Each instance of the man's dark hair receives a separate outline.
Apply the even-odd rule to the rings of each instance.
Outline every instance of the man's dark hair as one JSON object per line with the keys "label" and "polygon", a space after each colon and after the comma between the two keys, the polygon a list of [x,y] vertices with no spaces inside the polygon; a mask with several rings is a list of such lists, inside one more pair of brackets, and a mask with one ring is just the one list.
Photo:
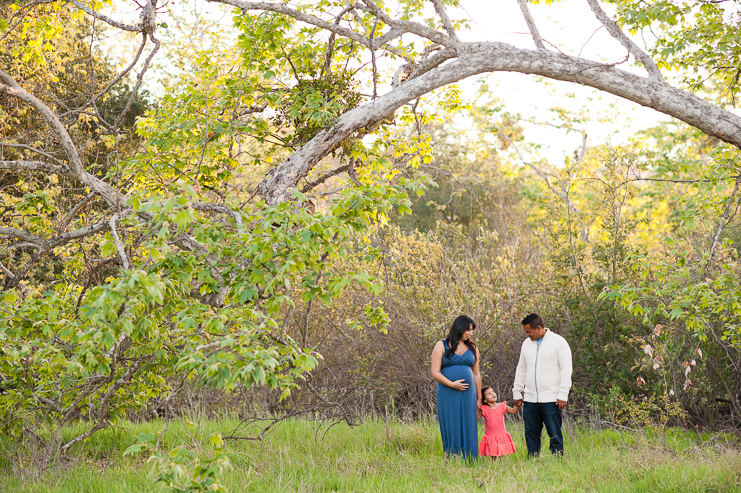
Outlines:
{"label": "man's dark hair", "polygon": [[535,329],[538,327],[544,327],[544,323],[542,318],[536,313],[531,313],[524,318],[521,322],[523,326],[528,324],[531,328]]}

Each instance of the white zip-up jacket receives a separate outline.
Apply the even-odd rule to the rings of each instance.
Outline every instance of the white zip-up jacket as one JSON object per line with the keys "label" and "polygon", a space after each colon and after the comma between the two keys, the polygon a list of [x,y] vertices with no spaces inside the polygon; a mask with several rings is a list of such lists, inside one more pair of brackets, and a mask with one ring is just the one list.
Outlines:
{"label": "white zip-up jacket", "polygon": [[571,386],[572,364],[572,353],[566,340],[561,336],[547,329],[539,348],[537,342],[527,338],[522,344],[519,362],[517,367],[512,397],[516,400],[523,399],[524,391],[524,401],[534,403],[543,403],[554,402],[558,400],[567,401]]}

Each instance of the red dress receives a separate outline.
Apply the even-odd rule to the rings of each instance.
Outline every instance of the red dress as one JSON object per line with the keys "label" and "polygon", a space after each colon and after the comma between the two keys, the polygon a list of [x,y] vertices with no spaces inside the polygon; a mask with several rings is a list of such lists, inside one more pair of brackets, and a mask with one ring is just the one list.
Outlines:
{"label": "red dress", "polygon": [[479,447],[479,456],[502,456],[515,453],[515,447],[511,435],[507,432],[504,422],[504,415],[506,412],[506,403],[501,402],[494,409],[485,404],[482,405],[482,414],[485,420],[485,433],[481,440]]}

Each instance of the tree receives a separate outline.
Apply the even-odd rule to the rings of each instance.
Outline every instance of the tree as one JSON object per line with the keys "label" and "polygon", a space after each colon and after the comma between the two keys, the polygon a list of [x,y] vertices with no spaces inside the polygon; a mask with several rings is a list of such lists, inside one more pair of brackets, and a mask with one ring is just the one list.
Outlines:
{"label": "tree", "polygon": [[[370,0],[344,6],[340,3],[322,2],[314,8],[293,8],[288,4],[245,2],[237,0],[211,0],[247,11],[253,10],[275,12],[318,27],[361,44],[370,51],[375,64],[375,50],[385,50],[406,60],[395,75],[397,82],[393,90],[368,104],[343,114],[334,125],[325,129],[275,169],[260,186],[260,193],[268,203],[278,203],[289,200],[289,190],[325,156],[353,133],[382,121],[401,106],[435,89],[481,73],[500,71],[511,71],[544,76],[553,79],[574,82],[599,89],[665,113],[735,146],[741,145],[741,119],[690,93],[670,86],[651,57],[626,36],[615,21],[607,15],[596,0],[587,0],[591,9],[606,29],[628,52],[625,61],[632,55],[647,71],[647,77],[640,77],[620,69],[614,64],[605,64],[546,50],[525,0],[518,0],[537,50],[522,49],[502,43],[460,43],[455,33],[455,23],[449,17],[441,0],[432,1],[438,17],[425,19],[422,2],[402,2],[402,18],[394,19],[382,5]],[[425,50],[415,51],[411,43],[390,44],[406,34],[415,35],[425,40]],[[354,14],[347,21],[350,27],[342,26],[343,15]],[[332,16],[332,21],[325,20],[322,16]],[[419,22],[408,20],[415,17],[420,18]],[[308,14],[307,10],[314,10],[316,15]],[[433,30],[430,25],[443,27]],[[373,87],[376,82],[374,69]]]}
{"label": "tree", "polygon": [[[393,206],[408,210],[407,188],[415,182],[398,177],[391,159],[394,139],[361,149],[348,144],[343,167],[353,180],[317,213],[302,192],[294,196],[300,207],[287,203],[270,206],[254,198],[244,155],[252,155],[257,167],[317,132],[319,126],[359,99],[339,65],[316,60],[315,32],[308,30],[291,39],[269,28],[281,19],[241,17],[240,51],[231,58],[218,58],[207,52],[193,53],[194,73],[183,73],[168,92],[136,122],[139,145],[132,145],[126,119],[137,99],[144,75],[161,43],[154,35],[154,4],[149,2],[138,25],[122,24],[97,14],[84,5],[35,4],[12,6],[4,39],[25,65],[10,64],[13,74],[0,70],[3,122],[10,122],[3,145],[8,157],[0,167],[29,189],[17,198],[5,188],[1,191],[5,204],[0,235],[3,242],[0,347],[3,435],[17,444],[11,452],[20,466],[36,458],[41,469],[88,437],[131,412],[150,412],[167,407],[185,384],[197,382],[228,390],[237,385],[264,385],[287,397],[303,375],[316,365],[316,355],[300,347],[285,330],[296,300],[328,304],[351,282],[374,290],[377,286],[365,272],[328,270],[327,261],[346,255],[349,238],[388,216]],[[142,38],[132,62],[116,75],[102,69],[87,46],[95,44],[100,19]],[[291,66],[298,82],[292,89],[264,75],[266,62]],[[76,56],[93,65],[67,90],[53,78],[67,71]],[[59,268],[49,277],[29,277],[32,268],[53,258]],[[253,41],[255,36],[271,35],[286,55],[278,56]],[[23,86],[44,90],[33,69],[48,70],[46,102]],[[123,105],[116,106],[127,76],[138,64],[139,72]],[[79,199],[71,209],[52,198],[66,194],[69,178]],[[90,44],[71,43],[58,33],[65,23]],[[83,417],[88,426],[69,438],[62,433],[64,427]],[[305,183],[306,194],[340,172],[333,171]],[[52,31],[41,50],[25,40]],[[336,52],[354,56],[352,46],[337,47]],[[92,148],[100,149],[93,160],[84,152]],[[330,98],[329,108],[319,103]],[[268,107],[272,117],[261,115]]]}
{"label": "tree", "polygon": [[[430,160],[430,150],[423,135],[408,140],[388,123],[420,121],[415,102],[430,92],[479,73],[514,71],[584,84],[662,111],[730,144],[741,146],[741,118],[665,81],[657,64],[626,36],[595,0],[587,0],[599,21],[648,72],[645,78],[606,64],[547,50],[524,0],[519,1],[537,49],[522,49],[501,43],[463,43],[455,33],[462,24],[449,17],[442,0],[432,0],[436,16],[426,16],[423,2],[401,1],[399,18],[392,18],[385,6],[372,0],[355,3],[324,1],[311,5],[212,0],[236,8],[234,23],[238,35],[234,52],[199,51],[189,61],[195,71],[181,74],[154,108],[139,118],[136,129],[142,145],[125,147],[127,119],[162,43],[158,37],[168,6],[147,0],[134,24],[116,20],[98,11],[112,2],[66,1],[8,2],[9,16],[0,25],[6,45],[15,39],[10,66],[0,69],[3,121],[30,110],[48,129],[43,145],[26,140],[23,129],[9,131],[11,154],[0,162],[0,168],[18,175],[44,177],[53,189],[60,176],[75,183],[82,198],[66,211],[45,198],[46,181],[4,213],[0,236],[7,250],[20,252],[4,271],[1,334],[3,377],[0,405],[6,435],[19,440],[30,435],[44,450],[41,466],[131,410],[140,410],[152,401],[164,406],[185,382],[195,379],[227,390],[237,384],[266,384],[286,396],[316,363],[316,356],[286,335],[285,326],[298,298],[307,304],[307,318],[313,302],[331,303],[351,281],[376,290],[374,280],[363,271],[328,269],[328,260],[345,256],[351,237],[387,220],[392,209],[409,212],[408,191],[422,188],[427,180],[413,181],[400,172]],[[140,40],[130,63],[101,82],[90,49],[83,56],[92,67],[72,113],[63,95],[44,92],[15,60],[41,68],[61,57],[64,25],[85,19],[92,44],[103,28]],[[379,97],[378,50],[405,62],[393,76],[392,90]],[[28,279],[32,267],[53,253],[63,268],[51,279]],[[80,416],[88,417],[88,429],[61,444],[61,428]],[[91,139],[109,165],[102,171],[84,157]],[[319,195],[315,189],[332,179],[343,185],[331,194]],[[356,74],[370,57],[368,93]],[[75,126],[82,120],[99,131],[83,135]],[[448,105],[460,104],[453,90],[445,98]],[[105,104],[126,93],[123,106]],[[422,47],[401,38],[423,39]],[[370,247],[354,255],[374,255]]]}

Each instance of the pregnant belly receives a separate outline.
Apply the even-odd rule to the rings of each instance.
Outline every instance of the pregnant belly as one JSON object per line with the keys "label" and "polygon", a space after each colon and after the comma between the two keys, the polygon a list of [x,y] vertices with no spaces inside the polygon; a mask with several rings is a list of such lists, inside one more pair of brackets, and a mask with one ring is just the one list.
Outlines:
{"label": "pregnant belly", "polygon": [[465,365],[453,365],[441,369],[441,372],[445,377],[454,382],[462,379],[471,386],[475,384],[474,380],[473,373],[470,367]]}

